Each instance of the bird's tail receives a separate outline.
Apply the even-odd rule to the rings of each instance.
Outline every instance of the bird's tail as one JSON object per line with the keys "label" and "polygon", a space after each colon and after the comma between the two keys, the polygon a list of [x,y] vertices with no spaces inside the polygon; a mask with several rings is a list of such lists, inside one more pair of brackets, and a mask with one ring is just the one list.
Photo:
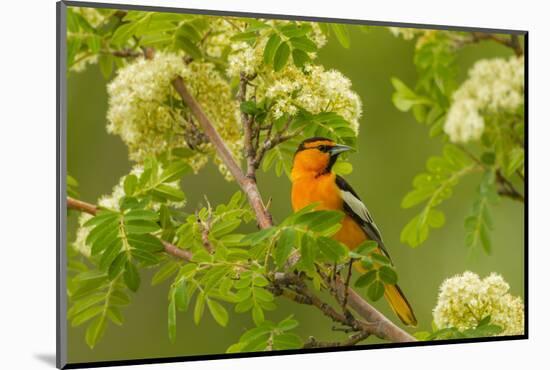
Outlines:
{"label": "bird's tail", "polygon": [[[385,291],[384,296],[390,306],[394,312],[406,326],[417,326],[417,320],[415,316],[411,306],[401,289],[396,285],[385,284]],[[369,271],[358,263],[354,264],[355,269],[363,274]]]}
{"label": "bird's tail", "polygon": [[385,285],[385,291],[384,295],[391,308],[404,324],[408,326],[417,326],[417,320],[415,316],[411,306],[407,300],[405,296],[401,290],[398,285],[391,285],[387,284],[389,285]]}

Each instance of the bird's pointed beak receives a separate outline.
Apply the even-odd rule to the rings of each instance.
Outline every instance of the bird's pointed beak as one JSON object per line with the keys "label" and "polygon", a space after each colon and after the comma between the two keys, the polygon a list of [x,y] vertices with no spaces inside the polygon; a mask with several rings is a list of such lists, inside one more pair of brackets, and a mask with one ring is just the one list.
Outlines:
{"label": "bird's pointed beak", "polygon": [[352,150],[354,149],[350,147],[345,145],[340,145],[339,144],[332,146],[329,150],[330,156],[337,156],[342,153],[348,151]]}

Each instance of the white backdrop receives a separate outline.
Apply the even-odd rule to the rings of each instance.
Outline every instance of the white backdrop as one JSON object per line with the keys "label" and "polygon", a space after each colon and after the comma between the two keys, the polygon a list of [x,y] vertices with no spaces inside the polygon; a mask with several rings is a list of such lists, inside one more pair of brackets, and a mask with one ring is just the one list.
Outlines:
{"label": "white backdrop", "polygon": [[[55,0],[50,0],[3,1],[0,25],[1,100],[0,167],[0,334],[1,346],[0,367],[12,369],[53,368],[55,355],[55,50]],[[530,264],[529,315],[531,340],[523,341],[361,351],[338,353],[140,366],[145,369],[265,369],[298,368],[335,369],[349,366],[376,369],[403,367],[409,369],[465,369],[491,368],[508,369],[548,362],[542,351],[547,349],[549,326],[549,296],[547,266],[550,260],[550,246],[546,237],[550,189],[548,168],[550,127],[547,108],[550,63],[549,32],[543,1],[465,0],[446,1],[430,0],[388,0],[373,2],[350,0],[324,1],[298,0],[140,0],[114,1],[110,2],[240,11],[436,24],[519,29],[529,30],[529,132]]]}

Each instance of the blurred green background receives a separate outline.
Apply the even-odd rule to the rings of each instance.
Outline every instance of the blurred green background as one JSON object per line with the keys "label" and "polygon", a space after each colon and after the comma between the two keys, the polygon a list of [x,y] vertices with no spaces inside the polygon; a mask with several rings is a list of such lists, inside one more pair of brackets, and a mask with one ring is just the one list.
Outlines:
{"label": "blurred green background", "polygon": [[[415,249],[399,243],[400,230],[417,211],[400,209],[400,201],[410,188],[413,177],[423,170],[428,156],[441,154],[441,141],[428,138],[428,129],[418,124],[410,114],[397,111],[391,103],[392,87],[389,79],[395,75],[411,86],[417,81],[413,62],[414,44],[392,36],[385,28],[373,27],[367,34],[350,25],[352,43],[350,49],[343,49],[334,38],[319,53],[320,62],[329,68],[337,69],[350,78],[364,105],[364,111],[358,143],[359,151],[350,158],[355,170],[347,177],[366,203],[377,221],[397,268],[401,286],[415,310],[419,323],[419,327],[408,331],[429,330],[440,284],[446,278],[466,270],[474,271],[483,277],[494,271],[500,273],[510,283],[512,294],[523,296],[524,276],[524,233],[523,204],[505,199],[494,207],[495,230],[492,235],[494,251],[491,256],[484,255],[479,248],[472,253],[465,247],[463,219],[470,212],[479,177],[468,177],[459,184],[453,197],[441,206],[448,218],[444,228],[433,231],[426,243]],[[68,362],[81,362],[222,353],[246,330],[254,326],[248,314],[231,314],[228,326],[221,329],[207,313],[199,328],[193,324],[191,314],[178,313],[177,342],[170,343],[167,333],[167,296],[169,282],[151,288],[150,281],[154,271],[145,271],[142,276],[142,287],[133,297],[133,302],[123,311],[125,323],[121,328],[110,324],[103,338],[92,351],[84,341],[84,327],[68,329]],[[79,194],[84,201],[94,202],[103,194],[110,193],[112,188],[130,169],[126,148],[119,137],[108,135],[105,130],[107,105],[106,84],[97,66],[93,66],[82,73],[70,73],[68,79],[68,125],[67,160],[69,173],[79,181]],[[235,182],[226,182],[213,165],[208,165],[199,175],[185,177],[182,186],[189,199],[187,209],[191,211],[202,202],[205,193],[213,204],[226,201],[237,189]],[[267,314],[268,319],[277,321],[293,313],[300,323],[297,333],[304,339],[311,335],[320,340],[335,340],[342,337],[342,333],[331,331],[332,323],[317,310],[279,299],[280,309]],[[258,182],[265,199],[272,197],[272,210],[275,220],[280,220],[290,213],[290,182],[285,176],[278,178],[272,173],[259,173]],[[462,49],[459,53],[460,80],[465,79],[468,68],[480,58],[512,55],[509,50],[495,43],[485,42]],[[381,299],[374,305],[395,322],[399,321]],[[76,215],[70,215],[68,237],[72,242],[76,229]],[[376,342],[373,337],[364,343]]]}

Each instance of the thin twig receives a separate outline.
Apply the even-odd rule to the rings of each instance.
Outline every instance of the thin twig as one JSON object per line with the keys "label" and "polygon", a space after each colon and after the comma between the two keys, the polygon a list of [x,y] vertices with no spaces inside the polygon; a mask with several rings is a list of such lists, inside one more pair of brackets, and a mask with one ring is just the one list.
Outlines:
{"label": "thin twig", "polygon": [[[253,131],[253,116],[241,111],[241,118],[244,136],[244,152],[247,163],[247,167],[246,176],[255,181],[255,171],[254,160],[256,152],[256,148],[253,142],[255,135]],[[240,76],[238,99],[240,103],[246,102],[247,88],[249,78],[243,71]]]}
{"label": "thin twig", "polygon": [[367,332],[360,332],[350,336],[347,340],[336,342],[329,342],[317,341],[313,336],[309,337],[308,341],[304,344],[303,348],[324,348],[345,347],[349,347],[353,346],[362,341],[368,338],[370,334]]}
{"label": "thin twig", "polygon": [[352,273],[352,267],[354,260],[352,259],[350,259],[348,269],[348,271],[345,282],[345,293],[342,304],[342,308],[345,312],[346,310],[346,309],[348,297],[349,286]]}
{"label": "thin twig", "polygon": [[174,87],[184,102],[195,116],[205,133],[216,150],[219,157],[224,163],[243,191],[247,196],[250,204],[255,213],[258,224],[261,228],[267,228],[273,226],[271,216],[265,209],[259,190],[255,181],[245,175],[235,160],[231,153],[211,122],[195,99],[189,92],[182,78],[178,76],[173,82]]}
{"label": "thin twig", "polygon": [[207,209],[208,215],[206,220],[200,219],[197,213],[197,219],[201,233],[201,239],[203,246],[209,254],[214,254],[214,248],[212,244],[209,239],[209,235],[212,223],[212,209],[208,199],[206,199],[207,205]]}
{"label": "thin twig", "polygon": [[511,35],[510,38],[502,37],[498,35],[490,33],[478,32],[472,32],[472,42],[477,42],[485,40],[490,40],[496,42],[512,49],[517,56],[521,56],[524,52],[522,48],[517,35]]}

